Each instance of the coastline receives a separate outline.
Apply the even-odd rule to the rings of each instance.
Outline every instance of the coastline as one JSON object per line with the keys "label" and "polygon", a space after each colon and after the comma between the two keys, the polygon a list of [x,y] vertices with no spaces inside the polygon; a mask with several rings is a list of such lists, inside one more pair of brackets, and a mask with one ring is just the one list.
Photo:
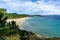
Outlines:
{"label": "coastline", "polygon": [[[13,19],[8,19],[7,22],[16,21],[16,24],[20,27],[18,28],[22,30],[24,29],[20,26],[28,19],[32,17],[23,17],[25,18],[21,18]],[[43,37],[43,36],[36,34],[35,35],[41,38]]]}
{"label": "coastline", "polygon": [[[19,29],[24,30],[23,27],[20,26],[24,24],[23,23],[28,19],[32,17],[23,17],[25,18],[21,18],[13,19],[8,19],[7,22],[16,21],[16,23],[19,27]],[[43,36],[36,34],[34,34],[38,37],[43,38]],[[26,31],[27,31],[27,30],[26,29]]]}
{"label": "coastline", "polygon": [[30,18],[31,17],[23,17],[25,18],[21,18],[13,19],[8,19],[7,22],[15,21],[18,26],[21,26],[26,20]]}
{"label": "coastline", "polygon": [[[16,20],[16,23],[19,27],[19,29],[23,29],[22,30],[24,29],[20,26],[23,25],[23,23],[28,19],[32,17],[23,17],[25,18],[21,18],[13,19],[8,19],[7,22],[9,22],[10,20],[10,22],[14,20],[15,22]],[[33,33],[39,38],[48,38],[50,37],[45,37],[41,35]]]}

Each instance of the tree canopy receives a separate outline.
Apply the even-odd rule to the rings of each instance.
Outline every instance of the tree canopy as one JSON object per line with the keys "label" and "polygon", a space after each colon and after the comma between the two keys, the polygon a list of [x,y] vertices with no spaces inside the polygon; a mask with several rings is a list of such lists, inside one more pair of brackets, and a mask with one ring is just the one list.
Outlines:
{"label": "tree canopy", "polygon": [[0,13],[7,13],[7,10],[3,8],[0,8]]}

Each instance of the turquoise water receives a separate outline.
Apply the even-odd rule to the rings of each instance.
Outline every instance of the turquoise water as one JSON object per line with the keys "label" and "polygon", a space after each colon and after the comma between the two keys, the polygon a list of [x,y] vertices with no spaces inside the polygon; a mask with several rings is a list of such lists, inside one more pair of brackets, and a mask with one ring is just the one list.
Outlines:
{"label": "turquoise water", "polygon": [[49,17],[44,16],[46,17],[32,17],[27,20],[22,26],[24,30],[31,31],[34,33],[38,34],[42,36],[51,37],[60,37],[60,17],[54,17],[56,16],[52,17],[48,16]]}

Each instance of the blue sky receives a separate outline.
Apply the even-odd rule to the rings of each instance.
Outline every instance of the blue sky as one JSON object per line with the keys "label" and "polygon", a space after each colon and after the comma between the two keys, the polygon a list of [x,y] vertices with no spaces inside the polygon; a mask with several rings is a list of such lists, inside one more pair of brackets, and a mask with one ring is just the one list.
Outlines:
{"label": "blue sky", "polygon": [[60,0],[0,0],[0,8],[6,8],[7,9],[7,13],[8,12],[14,13],[13,12],[15,13],[22,14],[33,14],[46,15],[60,15]]}

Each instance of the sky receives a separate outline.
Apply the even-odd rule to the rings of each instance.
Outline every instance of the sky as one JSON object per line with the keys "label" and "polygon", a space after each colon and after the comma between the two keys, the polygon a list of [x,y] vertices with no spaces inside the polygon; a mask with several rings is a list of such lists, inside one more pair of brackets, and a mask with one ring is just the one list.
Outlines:
{"label": "sky", "polygon": [[24,14],[28,14],[32,15],[36,14],[34,15],[38,14],[36,15],[60,15],[60,0],[0,0],[0,8],[4,8],[7,9],[7,12],[12,13]]}

